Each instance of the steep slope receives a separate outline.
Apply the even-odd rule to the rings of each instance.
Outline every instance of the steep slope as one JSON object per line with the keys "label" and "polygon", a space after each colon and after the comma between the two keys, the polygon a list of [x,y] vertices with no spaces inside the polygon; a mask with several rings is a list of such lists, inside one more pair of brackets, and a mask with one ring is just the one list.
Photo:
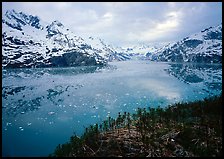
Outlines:
{"label": "steep slope", "polygon": [[157,56],[155,60],[160,61],[182,62],[190,62],[211,63],[222,63],[222,24],[219,25],[215,27],[211,27],[204,30],[199,33],[195,34],[192,35],[183,39],[182,40],[164,47],[156,51],[158,52]]}
{"label": "steep slope", "polygon": [[40,20],[37,16],[28,15],[21,12],[18,13],[14,10],[8,11],[3,15],[2,24],[2,66],[7,68],[22,67],[40,67],[63,66],[69,66],[92,65],[103,65],[107,62],[102,56],[98,54],[98,50],[93,48],[84,41],[81,37],[77,36],[58,21],[54,21],[49,24]]}
{"label": "steep slope", "polygon": [[163,61],[178,62],[222,63],[222,24],[218,26],[208,28],[198,33],[185,38],[180,41],[171,43],[164,45],[159,44],[159,46],[142,44],[128,47],[124,47],[112,46],[100,38],[92,37],[85,39],[78,36],[71,31],[58,21],[54,21],[50,23],[44,22],[37,16],[30,15],[20,12],[19,13],[14,10],[8,10],[2,17],[2,67],[5,68],[32,67],[51,67],[72,66],[95,65],[104,65],[109,61],[140,60]]}
{"label": "steep slope", "polygon": [[87,40],[86,38],[87,43],[93,48],[96,48],[98,51],[98,53],[109,61],[121,61],[130,60],[132,55],[131,55],[127,52],[124,51],[126,50],[120,47],[119,47],[111,46],[113,45],[107,43],[103,40],[100,38],[95,38],[90,36]]}

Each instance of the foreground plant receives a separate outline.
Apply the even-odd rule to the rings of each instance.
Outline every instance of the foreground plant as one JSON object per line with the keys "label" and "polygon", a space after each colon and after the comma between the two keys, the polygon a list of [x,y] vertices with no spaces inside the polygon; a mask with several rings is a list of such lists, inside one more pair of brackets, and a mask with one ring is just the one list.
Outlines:
{"label": "foreground plant", "polygon": [[186,103],[178,103],[163,109],[159,107],[155,108],[138,108],[136,113],[131,114],[125,111],[123,115],[119,112],[116,120],[110,117],[100,124],[91,125],[86,129],[84,134],[80,137],[74,135],[70,138],[70,142],[57,146],[53,154],[49,155],[54,157],[69,156],[78,157],[99,156],[103,157],[114,156],[139,157],[143,156],[152,157],[191,157],[195,156],[212,157],[222,156],[222,100],[221,96],[215,96],[204,100]]}

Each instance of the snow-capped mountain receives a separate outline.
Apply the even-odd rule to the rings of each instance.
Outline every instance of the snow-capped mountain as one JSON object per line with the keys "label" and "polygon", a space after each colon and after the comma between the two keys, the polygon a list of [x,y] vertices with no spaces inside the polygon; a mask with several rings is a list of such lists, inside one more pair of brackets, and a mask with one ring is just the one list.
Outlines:
{"label": "snow-capped mountain", "polygon": [[178,62],[189,62],[212,63],[222,63],[222,24],[218,25],[218,26],[205,29],[198,33],[192,35],[181,40],[176,42],[172,42],[161,45],[160,43],[151,45],[144,44],[118,49],[117,51],[121,53],[124,53],[132,59],[139,59],[155,61]]}
{"label": "snow-capped mountain", "polygon": [[90,36],[86,41],[89,45],[97,51],[98,51],[98,53],[108,61],[115,61],[113,60],[120,61],[129,60],[131,59],[131,55],[127,53],[125,53],[121,47],[112,46],[111,44],[107,44],[105,41],[98,37],[93,38],[95,37]]}
{"label": "snow-capped mountain", "polygon": [[157,57],[153,60],[161,61],[182,62],[192,62],[209,63],[213,62],[214,63],[222,63],[222,24],[219,25],[214,27],[212,27],[208,28],[198,33],[192,35],[181,40],[177,42],[163,47],[157,50]]}
{"label": "snow-capped mountain", "polygon": [[217,63],[222,63],[222,25],[215,27],[211,27],[200,32],[185,38],[180,41],[158,46],[150,44],[144,44],[127,47],[112,46],[100,38],[91,36],[86,39],[76,35],[60,22],[56,20],[50,23],[44,22],[37,16],[29,15],[22,12],[17,12],[14,10],[7,10],[2,16],[2,66],[7,68],[28,67],[49,67],[72,66],[95,65],[104,65],[109,61],[117,60],[118,61],[140,59],[145,60],[160,61],[183,62],[204,62],[208,63],[212,62]]}
{"label": "snow-capped mountain", "polygon": [[18,67],[33,67],[64,66],[96,65],[103,65],[107,62],[105,54],[105,49],[102,51],[89,44],[82,38],[76,35],[67,28],[59,21],[54,21],[50,23],[43,22],[39,17],[22,13],[22,12],[17,13],[14,9],[5,13],[2,18],[2,66],[7,68]]}
{"label": "snow-capped mountain", "polygon": [[158,50],[164,45],[162,45],[158,43],[156,44],[138,44],[138,45],[120,48],[117,47],[117,52],[124,53],[132,59],[143,60],[152,60],[158,56],[156,55]]}

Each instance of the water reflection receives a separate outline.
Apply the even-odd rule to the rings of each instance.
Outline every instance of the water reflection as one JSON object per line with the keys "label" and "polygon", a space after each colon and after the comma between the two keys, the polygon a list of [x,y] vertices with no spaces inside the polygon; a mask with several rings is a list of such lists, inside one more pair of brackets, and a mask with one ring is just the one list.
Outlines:
{"label": "water reflection", "polygon": [[[118,62],[112,63],[106,67],[81,67],[59,68],[51,68],[19,69],[3,70],[2,103],[2,122],[3,154],[14,156],[45,156],[52,152],[58,144],[66,142],[74,131],[77,135],[81,135],[85,127],[91,124],[98,123],[104,120],[109,116],[116,117],[118,112],[134,112],[139,107],[149,107],[166,106],[171,103],[183,101],[190,101],[206,97],[212,93],[220,94],[222,82],[222,69],[221,65],[178,64],[156,63],[144,61],[133,62],[132,60],[127,62]],[[33,143],[39,148],[30,148]]]}
{"label": "water reflection", "polygon": [[6,69],[2,70],[2,79],[11,77],[18,78],[28,78],[30,77],[35,78],[39,78],[43,76],[44,75],[58,75],[69,76],[81,74],[91,73],[95,73],[102,72],[102,70],[112,70],[116,69],[116,67],[111,65],[106,65],[108,66],[87,66],[69,67],[51,68],[22,68],[10,69]]}
{"label": "water reflection", "polygon": [[164,70],[181,81],[191,85],[195,84],[199,84],[196,86],[200,86],[200,84],[201,84],[203,90],[211,94],[212,96],[213,92],[214,91],[218,91],[222,90],[222,65],[220,64],[210,64],[192,63],[173,63],[168,65],[170,65],[170,67]]}

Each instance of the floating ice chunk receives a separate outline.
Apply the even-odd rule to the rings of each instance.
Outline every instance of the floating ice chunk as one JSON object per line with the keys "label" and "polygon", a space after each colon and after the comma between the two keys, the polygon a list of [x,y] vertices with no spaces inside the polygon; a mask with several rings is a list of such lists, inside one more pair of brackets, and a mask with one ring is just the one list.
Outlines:
{"label": "floating ice chunk", "polygon": [[122,105],[124,106],[128,105],[126,104],[126,103]]}
{"label": "floating ice chunk", "polygon": [[33,123],[27,123],[28,127],[29,126]]}
{"label": "floating ice chunk", "polygon": [[101,94],[96,94],[97,97],[101,96]]}
{"label": "floating ice chunk", "polygon": [[12,123],[8,122],[7,121],[6,126],[11,125],[11,124]]}
{"label": "floating ice chunk", "polygon": [[128,96],[131,94],[127,93],[124,95]]}
{"label": "floating ice chunk", "polygon": [[52,115],[56,113],[52,111],[47,113],[49,114],[47,115]]}
{"label": "floating ice chunk", "polygon": [[24,114],[26,112],[21,112],[21,114]]}

